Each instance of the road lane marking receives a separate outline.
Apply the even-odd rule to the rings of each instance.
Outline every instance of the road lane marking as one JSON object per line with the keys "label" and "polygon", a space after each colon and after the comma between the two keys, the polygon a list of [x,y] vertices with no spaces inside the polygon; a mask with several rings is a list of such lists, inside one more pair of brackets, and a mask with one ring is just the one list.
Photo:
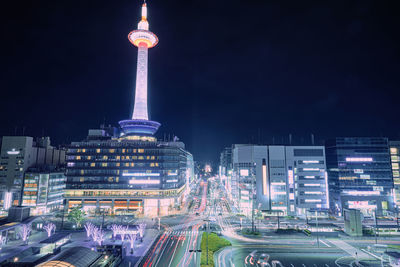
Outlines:
{"label": "road lane marking", "polygon": [[324,241],[322,240],[320,240],[321,242],[322,243],[328,247],[332,247]]}

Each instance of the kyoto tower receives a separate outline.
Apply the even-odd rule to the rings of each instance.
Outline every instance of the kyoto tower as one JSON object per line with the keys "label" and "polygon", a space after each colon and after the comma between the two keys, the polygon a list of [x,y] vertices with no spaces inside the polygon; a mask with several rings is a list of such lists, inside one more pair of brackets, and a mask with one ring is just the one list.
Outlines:
{"label": "kyoto tower", "polygon": [[156,46],[158,42],[157,36],[149,30],[149,24],[147,20],[147,7],[145,1],[142,6],[141,15],[141,19],[138,24],[138,29],[129,33],[128,38],[131,43],[138,48],[138,50],[135,96],[134,107],[132,118],[133,119],[120,121],[119,123],[125,135],[153,135],[158,129],[161,124],[157,122],[149,120],[147,104],[148,70],[148,49]]}

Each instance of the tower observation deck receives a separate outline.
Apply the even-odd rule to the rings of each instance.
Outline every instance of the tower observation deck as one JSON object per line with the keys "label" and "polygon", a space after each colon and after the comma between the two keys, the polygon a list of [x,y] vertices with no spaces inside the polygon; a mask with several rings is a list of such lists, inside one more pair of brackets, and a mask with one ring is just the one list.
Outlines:
{"label": "tower observation deck", "polygon": [[138,29],[129,33],[128,38],[131,43],[138,48],[137,68],[136,77],[135,97],[133,114],[130,120],[123,120],[119,122],[124,135],[154,135],[161,124],[155,121],[149,120],[147,102],[148,72],[148,49],[156,46],[158,42],[157,36],[149,30],[149,24],[147,20],[147,6],[145,2],[142,6],[141,15],[141,19],[138,25]]}

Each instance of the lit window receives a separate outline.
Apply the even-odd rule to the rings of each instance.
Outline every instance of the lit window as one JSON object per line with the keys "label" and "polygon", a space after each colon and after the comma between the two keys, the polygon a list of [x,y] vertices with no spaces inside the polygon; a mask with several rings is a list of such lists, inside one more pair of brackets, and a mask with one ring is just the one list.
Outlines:
{"label": "lit window", "polygon": [[391,155],[392,154],[397,154],[397,148],[391,147],[393,148],[390,148]]}
{"label": "lit window", "polygon": [[80,160],[81,158],[81,156],[76,156],[76,160]]}
{"label": "lit window", "polygon": [[80,182],[84,182],[84,177],[80,177]]}
{"label": "lit window", "polygon": [[132,151],[133,153],[137,153],[137,149],[133,149]]}
{"label": "lit window", "polygon": [[84,173],[84,170],[80,170],[80,172],[83,176]]}
{"label": "lit window", "polygon": [[96,149],[96,153],[100,153],[102,151],[100,149]]}
{"label": "lit window", "polygon": [[139,156],[138,158],[139,160],[143,160],[145,158],[143,156]]}
{"label": "lit window", "polygon": [[126,151],[126,149],[122,149],[122,153],[125,153]]}
{"label": "lit window", "polygon": [[126,156],[125,158],[126,160],[130,160],[130,156]]}
{"label": "lit window", "polygon": [[136,156],[132,156],[132,160],[137,160],[138,157]]}
{"label": "lit window", "polygon": [[107,167],[107,163],[102,163],[101,167],[102,166],[103,167]]}
{"label": "lit window", "polygon": [[150,167],[154,167],[156,165],[154,163],[150,163]]}
{"label": "lit window", "polygon": [[105,160],[109,159],[108,158],[108,156],[104,155],[103,158]]}
{"label": "lit window", "polygon": [[113,177],[109,177],[108,180],[108,182],[113,182]]}
{"label": "lit window", "polygon": [[125,163],[125,166],[128,167],[129,167],[129,163]]}
{"label": "lit window", "polygon": [[93,162],[91,163],[90,164],[91,167],[95,167],[95,163]]}
{"label": "lit window", "polygon": [[131,166],[132,167],[134,167],[134,163],[132,161]]}
{"label": "lit window", "polygon": [[119,161],[117,164],[116,162],[116,166],[119,167],[120,165]]}
{"label": "lit window", "polygon": [[109,153],[115,153],[115,149],[109,149]]}
{"label": "lit window", "polygon": [[399,163],[392,163],[392,169],[397,170],[399,169]]}
{"label": "lit window", "polygon": [[90,160],[91,160],[91,156],[87,156],[87,159]]}
{"label": "lit window", "polygon": [[151,159],[154,160],[155,158],[155,156],[151,156]]}
{"label": "lit window", "polygon": [[144,153],[144,149],[138,149],[138,153]]}
{"label": "lit window", "polygon": [[150,158],[150,156],[146,156],[146,159],[149,160]]}
{"label": "lit window", "polygon": [[82,149],[82,152],[85,153],[86,151],[86,149]]}
{"label": "lit window", "polygon": [[120,156],[116,156],[116,159],[119,160],[120,160]]}

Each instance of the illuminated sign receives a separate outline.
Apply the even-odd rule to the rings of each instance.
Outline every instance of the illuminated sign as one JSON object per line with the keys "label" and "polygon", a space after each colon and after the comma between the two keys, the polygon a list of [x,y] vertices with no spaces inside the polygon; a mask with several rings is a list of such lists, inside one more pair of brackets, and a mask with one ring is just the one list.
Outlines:
{"label": "illuminated sign", "polygon": [[249,176],[249,170],[247,169],[240,169],[240,176],[247,176],[245,177]]}
{"label": "illuminated sign", "polygon": [[325,185],[326,189],[325,187],[326,193],[327,207],[329,210],[329,195],[328,180],[328,174],[329,173],[325,172]]}
{"label": "illuminated sign", "polygon": [[174,180],[166,180],[167,183],[179,182],[178,181],[177,179],[172,179]]}
{"label": "illuminated sign", "polygon": [[319,161],[317,160],[303,160],[303,163],[307,164],[314,163],[319,163]]}
{"label": "illuminated sign", "polygon": [[318,171],[321,169],[317,168],[303,168],[303,171]]}
{"label": "illuminated sign", "polygon": [[126,176],[142,176],[140,177],[147,176],[160,176],[160,173],[124,173],[121,175]]}
{"label": "illuminated sign", "polygon": [[372,158],[368,158],[354,157],[346,157],[346,162],[372,162],[373,160]]}
{"label": "illuminated sign", "polygon": [[262,177],[263,191],[263,195],[267,195],[268,193],[267,178],[268,180],[267,173],[267,167],[265,161],[266,160],[263,160],[262,169]]}
{"label": "illuminated sign", "polygon": [[294,183],[294,177],[293,170],[288,170],[288,181],[289,185],[293,185]]}
{"label": "illuminated sign", "polygon": [[129,184],[143,184],[141,185],[148,184],[160,184],[160,180],[149,180],[139,179],[137,180],[129,180]]}
{"label": "illuminated sign", "polygon": [[14,147],[12,150],[8,151],[7,152],[8,155],[16,155],[20,154],[20,151],[16,151]]}
{"label": "illuminated sign", "polygon": [[348,194],[346,195],[359,196],[365,196],[376,195],[380,195],[380,192],[378,191],[357,191],[353,190],[355,191],[344,191],[344,193]]}

